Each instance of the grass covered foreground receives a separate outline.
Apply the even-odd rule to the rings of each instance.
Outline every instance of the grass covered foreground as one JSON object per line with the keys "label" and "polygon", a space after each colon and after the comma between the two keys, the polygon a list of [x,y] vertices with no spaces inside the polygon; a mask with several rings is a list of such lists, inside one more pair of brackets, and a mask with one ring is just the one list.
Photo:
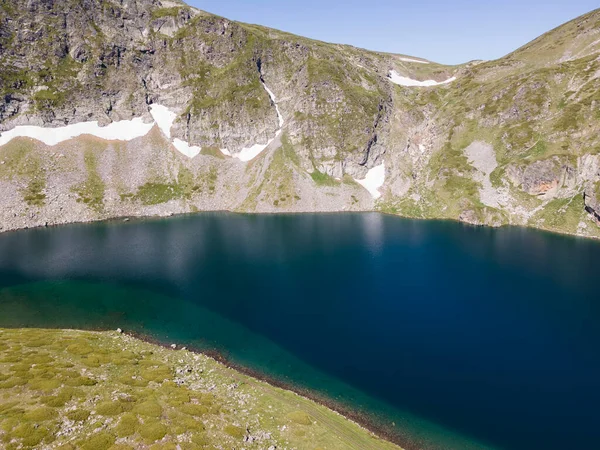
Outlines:
{"label": "grass covered foreground", "polygon": [[36,448],[97,450],[106,449],[231,449],[235,448],[362,449],[398,449],[395,445],[382,440],[338,414],[310,400],[235,371],[208,357],[183,350],[171,350],[114,332],[28,329],[0,329],[0,447],[4,449]]}

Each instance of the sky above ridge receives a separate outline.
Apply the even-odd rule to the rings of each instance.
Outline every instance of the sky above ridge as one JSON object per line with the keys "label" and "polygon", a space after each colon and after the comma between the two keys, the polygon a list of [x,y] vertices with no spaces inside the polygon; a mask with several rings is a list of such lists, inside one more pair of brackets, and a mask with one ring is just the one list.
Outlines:
{"label": "sky above ridge", "polygon": [[263,25],[323,41],[348,44],[374,50],[412,55],[447,64],[457,64],[476,59],[496,59],[514,50],[549,30],[580,15],[599,7],[598,0],[503,0],[499,2],[483,0],[370,0],[186,0],[189,4],[203,10],[235,20]]}

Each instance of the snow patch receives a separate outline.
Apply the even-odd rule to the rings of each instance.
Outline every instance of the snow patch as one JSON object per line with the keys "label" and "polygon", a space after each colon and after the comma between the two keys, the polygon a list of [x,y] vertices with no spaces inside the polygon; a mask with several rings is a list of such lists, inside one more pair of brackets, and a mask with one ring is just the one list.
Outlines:
{"label": "snow patch", "polygon": [[272,101],[275,106],[278,117],[279,123],[279,127],[282,128],[284,124],[284,120],[282,115],[279,109],[279,107],[276,101],[276,98],[273,92],[268,88],[264,82],[262,84],[265,89],[270,97]]}
{"label": "snow patch", "polygon": [[49,146],[53,146],[82,135],[91,135],[102,139],[109,140],[129,141],[139,137],[145,136],[154,126],[154,122],[146,124],[141,118],[135,118],[133,119],[114,122],[104,127],[100,127],[97,121],[76,123],[62,127],[50,128],[35,126],[18,126],[8,131],[4,132],[0,135],[0,146],[4,145],[13,139],[19,137],[28,137],[40,141]]}
{"label": "snow patch", "polygon": [[150,108],[151,115],[158,126],[167,138],[171,139],[171,129],[175,120],[177,116],[174,112],[170,111],[167,107],[157,104],[153,104]]}
{"label": "snow patch", "polygon": [[[171,129],[177,115],[164,105],[154,104],[150,106],[150,112],[154,121],[150,123],[144,123],[142,118],[114,122],[104,127],[100,127],[97,121],[85,122],[54,128],[48,128],[36,126],[19,126],[0,134],[0,146],[4,145],[13,139],[19,137],[29,137],[40,141],[49,146],[53,146],[57,144],[82,135],[90,135],[107,140],[114,140],[127,141],[147,135],[156,123],[164,135],[171,141]],[[252,160],[268,147],[281,133],[284,121],[274,94],[263,82],[262,84],[275,106],[278,117],[279,127],[275,136],[265,144],[256,144],[248,148],[243,149],[233,156],[245,162]],[[177,138],[172,140],[173,146],[180,152],[192,159],[202,151],[200,146],[192,146],[187,142]],[[221,149],[222,153],[228,156],[233,155],[228,149]]]}
{"label": "snow patch", "polygon": [[[153,104],[150,108],[151,115],[161,131],[170,141],[171,137],[171,128],[177,116],[178,115],[165,106],[157,104]],[[172,145],[181,153],[189,158],[193,158],[201,152],[201,147],[196,146],[192,146],[187,142],[177,138],[172,140]]]}
{"label": "snow patch", "polygon": [[406,62],[410,62],[424,64],[429,64],[429,62],[427,61],[419,60],[410,58],[400,57],[399,59]]}
{"label": "snow patch", "polygon": [[378,190],[384,185],[385,179],[385,163],[370,169],[367,173],[366,177],[362,180],[354,180],[360,184],[367,189],[374,199],[377,199],[381,197],[381,192]]}
{"label": "snow patch", "polygon": [[399,75],[396,71],[392,70],[388,76],[391,82],[402,86],[413,87],[427,87],[446,84],[455,81],[457,77],[452,77],[444,81],[439,82],[432,80],[419,81],[406,77]]}
{"label": "snow patch", "polygon": [[[100,127],[97,121],[78,123],[56,128],[49,128],[34,126],[18,126],[0,135],[0,147],[16,137],[29,137],[40,141],[49,146],[53,146],[57,144],[82,135],[91,135],[106,140],[112,140],[127,141],[147,135],[156,123],[164,135],[169,139],[171,138],[171,129],[177,115],[166,107],[154,103],[149,109],[154,121],[150,123],[144,123],[142,118],[114,122],[104,127]],[[201,147],[191,146],[186,142],[175,138],[172,143],[178,151],[191,158],[196,156],[201,152]]]}
{"label": "snow patch", "polygon": [[189,158],[193,158],[199,154],[201,150],[201,147],[195,146],[190,146],[188,142],[175,138],[172,143],[175,148],[180,152]]}
{"label": "snow patch", "polygon": [[243,162],[247,162],[253,159],[257,156],[267,147],[271,144],[274,139],[270,139],[266,144],[256,144],[251,147],[247,148],[243,148],[240,152],[233,156]]}
{"label": "snow patch", "polygon": [[[266,144],[256,144],[248,148],[244,148],[238,153],[233,155],[233,157],[238,159],[243,162],[247,162],[252,160],[265,150],[281,133],[284,124],[284,120],[277,103],[274,93],[267,87],[265,83],[261,81],[262,85],[268,94],[275,106],[278,117],[279,127],[274,138],[270,139]],[[228,156],[232,156],[232,153],[227,149],[221,149],[222,153]]]}

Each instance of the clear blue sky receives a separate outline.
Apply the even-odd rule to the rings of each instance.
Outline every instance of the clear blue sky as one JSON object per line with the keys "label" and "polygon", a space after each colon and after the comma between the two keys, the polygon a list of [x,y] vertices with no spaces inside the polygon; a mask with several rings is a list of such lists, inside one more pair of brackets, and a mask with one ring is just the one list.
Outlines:
{"label": "clear blue sky", "polygon": [[448,64],[456,64],[475,59],[493,59],[503,56],[547,31],[563,23],[600,6],[597,0],[391,0],[186,0],[193,6],[228,18],[250,23],[255,23],[329,42],[344,43],[375,50],[413,55]]}

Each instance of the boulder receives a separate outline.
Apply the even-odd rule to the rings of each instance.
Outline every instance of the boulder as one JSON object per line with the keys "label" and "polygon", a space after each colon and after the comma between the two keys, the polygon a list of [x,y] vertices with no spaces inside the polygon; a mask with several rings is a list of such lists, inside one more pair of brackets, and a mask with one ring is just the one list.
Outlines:
{"label": "boulder", "polygon": [[506,171],[507,177],[514,185],[519,186],[522,190],[530,195],[536,196],[555,197],[562,188],[574,189],[577,183],[577,170],[569,164],[560,160],[559,158],[552,158],[550,159],[536,161],[524,167],[509,166]]}

